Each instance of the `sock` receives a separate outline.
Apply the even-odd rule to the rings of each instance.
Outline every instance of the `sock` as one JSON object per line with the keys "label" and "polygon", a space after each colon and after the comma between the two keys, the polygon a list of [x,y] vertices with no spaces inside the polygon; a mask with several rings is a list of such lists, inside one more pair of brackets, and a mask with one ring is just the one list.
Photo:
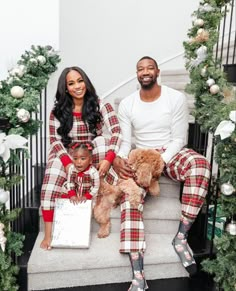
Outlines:
{"label": "sock", "polygon": [[129,256],[132,268],[133,276],[132,283],[128,291],[143,291],[147,289],[148,289],[148,287],[144,276],[143,265],[143,253],[139,252],[131,252],[133,253],[129,253]]}
{"label": "sock", "polygon": [[196,263],[193,257],[193,253],[187,242],[187,239],[188,233],[194,221],[189,219],[183,216],[180,222],[178,232],[172,242],[172,246],[173,245],[176,252],[180,259],[182,264],[190,275],[193,275],[197,272],[197,268]]}

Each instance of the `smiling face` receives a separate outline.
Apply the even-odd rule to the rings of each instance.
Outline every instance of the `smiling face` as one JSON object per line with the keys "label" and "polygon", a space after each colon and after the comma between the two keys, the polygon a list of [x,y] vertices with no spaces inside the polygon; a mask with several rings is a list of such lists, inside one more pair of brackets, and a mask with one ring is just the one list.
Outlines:
{"label": "smiling face", "polygon": [[159,70],[156,65],[154,61],[151,59],[141,59],[137,64],[137,78],[143,90],[144,89],[150,89],[155,85],[157,81],[157,77],[159,76]]}
{"label": "smiling face", "polygon": [[66,85],[68,93],[70,94],[74,101],[80,100],[83,99],[86,92],[86,85],[82,77],[79,72],[75,71],[76,70],[72,70],[67,74],[66,79]]}

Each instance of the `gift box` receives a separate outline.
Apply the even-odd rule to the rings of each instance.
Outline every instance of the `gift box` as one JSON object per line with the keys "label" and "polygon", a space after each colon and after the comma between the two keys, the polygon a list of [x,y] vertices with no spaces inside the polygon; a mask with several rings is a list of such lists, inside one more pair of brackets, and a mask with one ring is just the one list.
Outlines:
{"label": "gift box", "polygon": [[57,248],[89,248],[90,244],[91,234],[91,227],[92,205],[92,201],[88,200],[85,202],[77,204],[73,204],[69,199],[63,199],[59,198],[55,200],[54,219],[53,224],[52,239],[51,246]]}
{"label": "gift box", "polygon": [[[226,220],[226,217],[222,215],[221,206],[222,205],[218,204],[217,207],[215,225],[215,237],[221,237],[223,233]],[[213,225],[214,209],[214,205],[210,205],[209,208],[208,212],[209,216],[208,218],[207,235],[208,239],[210,240],[212,235]]]}

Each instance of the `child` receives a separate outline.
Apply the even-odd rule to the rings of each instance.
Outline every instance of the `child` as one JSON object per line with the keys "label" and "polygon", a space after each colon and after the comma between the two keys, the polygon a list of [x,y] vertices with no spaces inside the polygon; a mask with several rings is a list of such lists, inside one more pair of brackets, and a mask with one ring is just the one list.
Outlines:
{"label": "child", "polygon": [[80,143],[73,143],[70,147],[69,152],[72,158],[74,165],[69,168],[68,177],[67,181],[65,186],[66,186],[70,200],[75,204],[83,202],[88,199],[90,200],[96,196],[99,188],[100,183],[99,174],[96,168],[92,164],[92,158],[93,144],[90,142],[82,142]]}

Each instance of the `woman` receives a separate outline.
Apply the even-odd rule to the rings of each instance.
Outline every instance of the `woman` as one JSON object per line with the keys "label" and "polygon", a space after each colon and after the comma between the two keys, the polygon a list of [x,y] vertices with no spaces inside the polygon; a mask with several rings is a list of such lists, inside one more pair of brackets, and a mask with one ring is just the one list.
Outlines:
{"label": "woman", "polygon": [[[71,67],[63,70],[59,78],[58,83],[54,107],[50,115],[49,127],[50,137],[50,146],[47,166],[41,192],[41,205],[43,217],[45,225],[45,233],[44,238],[39,247],[45,249],[50,249],[52,227],[55,199],[62,194],[62,187],[66,179],[69,169],[73,163],[68,151],[69,145],[74,142],[92,141],[94,145],[93,158],[93,163],[98,169],[100,177],[106,175],[119,149],[121,141],[121,131],[117,117],[112,107],[109,103],[103,103],[98,97],[94,87],[87,75],[80,67]],[[103,136],[102,126],[105,125],[110,134],[110,138],[106,140]]]}

